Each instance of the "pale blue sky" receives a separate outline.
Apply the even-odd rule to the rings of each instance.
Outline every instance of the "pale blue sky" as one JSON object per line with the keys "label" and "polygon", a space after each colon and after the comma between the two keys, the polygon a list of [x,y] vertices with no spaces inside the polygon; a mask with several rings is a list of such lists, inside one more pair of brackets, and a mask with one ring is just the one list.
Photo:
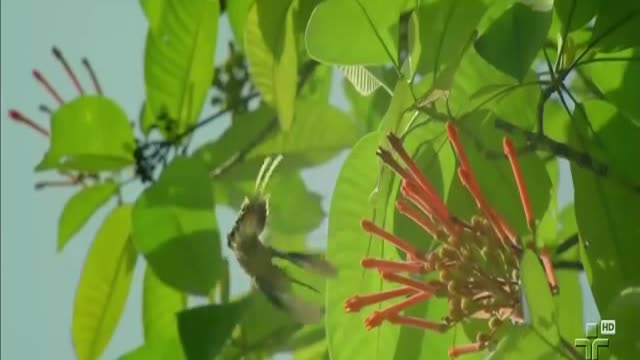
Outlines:
{"label": "pale blue sky", "polygon": [[[34,176],[33,169],[47,148],[46,139],[25,127],[9,121],[6,116],[8,108],[17,108],[47,128],[48,118],[37,109],[41,102],[52,107],[56,104],[31,77],[32,68],[39,68],[67,100],[77,95],[71,83],[51,54],[51,46],[57,44],[88,87],[88,79],[82,70],[80,59],[87,55],[96,70],[104,92],[118,102],[132,119],[136,119],[144,96],[142,57],[147,23],[136,0],[91,1],[83,0],[37,1],[33,0],[1,0],[1,110],[0,114],[2,162],[1,205],[1,327],[1,359],[72,359],[71,320],[75,290],[89,245],[108,207],[99,212],[82,231],[72,240],[61,254],[56,254],[57,223],[60,212],[73,191],[68,189],[34,190],[33,185],[38,179],[53,178],[54,174]],[[104,354],[103,359],[114,359],[142,342],[142,333],[140,319],[142,267],[140,261],[128,303],[115,335]],[[335,176],[344,155],[340,160],[304,173],[305,178],[312,189],[325,195],[332,193]],[[221,29],[218,58],[227,54],[226,40],[230,35],[224,23]],[[196,143],[215,135],[226,125],[223,120],[219,125],[200,132]],[[324,244],[326,224],[311,235],[314,247]],[[228,228],[234,214],[229,211],[220,210],[219,217],[222,229]],[[249,288],[246,278],[236,272],[234,293]],[[128,188],[127,199],[131,202],[142,187],[135,185]],[[333,100],[343,106],[342,93],[334,83]],[[562,186],[565,200],[570,196],[570,187]],[[328,209],[329,197],[325,196],[323,206]]]}

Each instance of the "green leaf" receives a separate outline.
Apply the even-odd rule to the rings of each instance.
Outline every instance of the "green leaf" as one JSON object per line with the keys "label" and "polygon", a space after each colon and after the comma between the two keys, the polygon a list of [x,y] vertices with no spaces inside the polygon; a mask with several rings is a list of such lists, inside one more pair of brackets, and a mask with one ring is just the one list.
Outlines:
{"label": "green leaf", "polygon": [[527,308],[523,312],[528,315],[532,327],[536,332],[550,343],[555,344],[560,341],[556,320],[558,316],[553,297],[549,288],[548,281],[545,272],[540,263],[538,256],[532,250],[526,249],[520,261],[520,270],[522,295],[525,301],[522,306]]}
{"label": "green leaf", "polygon": [[527,74],[539,50],[543,47],[552,19],[552,11],[540,9],[526,5],[521,2],[516,2],[493,23],[481,36],[474,46],[480,55],[499,70],[511,76],[517,80],[522,81]]}
{"label": "green leaf", "polygon": [[[397,1],[390,3],[379,0],[328,0],[318,5],[312,14],[308,24],[305,37],[307,49],[310,56],[320,62],[328,64],[347,65],[382,65],[397,61],[395,58],[390,58],[385,49],[385,45],[392,56],[396,57],[398,45],[398,35],[391,32],[392,27],[396,29],[405,1]],[[365,8],[375,27],[373,30],[363,8]],[[382,43],[376,35],[377,31]],[[362,8],[358,2],[362,3]]]}
{"label": "green leaf", "polygon": [[[628,61],[606,61],[594,62],[582,65],[579,69],[583,71],[590,78],[606,100],[617,106],[619,110],[625,113],[630,117],[638,124],[640,124],[640,104],[637,100],[636,94],[640,93],[640,49],[629,49],[617,53],[613,53],[606,57],[618,58],[623,59],[628,58]],[[601,58],[605,56],[598,56]]]}
{"label": "green leaf", "polygon": [[488,7],[480,1],[469,2],[460,0],[453,1],[441,1],[433,2],[423,5],[417,11],[420,23],[420,41],[422,45],[422,52],[418,67],[420,73],[439,72],[444,66],[452,64],[457,61],[483,15]]}
{"label": "green leaf", "polygon": [[116,327],[126,303],[137,256],[130,240],[131,222],[131,207],[126,204],[113,210],[107,217],[99,230],[87,256],[81,275],[75,298],[72,323],[72,334],[75,353],[79,360],[91,360],[100,358]]}
{"label": "green leaf", "polygon": [[616,320],[616,334],[612,337],[611,343],[615,342],[615,346],[611,345],[608,350],[619,359],[632,359],[636,357],[640,349],[640,339],[637,335],[636,330],[640,325],[640,294],[640,287],[635,286],[624,289],[620,294],[619,293],[602,315],[601,319],[612,319]]}
{"label": "green leaf", "polygon": [[293,360],[330,360],[328,348],[326,341],[320,341],[304,348],[297,350],[293,353]]}
{"label": "green leaf", "polygon": [[221,272],[221,253],[219,235],[215,217],[213,196],[206,169],[198,160],[192,158],[176,157],[163,172],[158,181],[144,191],[137,201],[133,211],[133,238],[138,251],[144,255],[149,265],[160,280],[170,286],[183,291],[201,295],[208,294],[215,284]]}
{"label": "green leaf", "polygon": [[140,0],[141,6],[149,23],[149,27],[154,30],[158,28],[161,22],[167,0]]}
{"label": "green leaf", "polygon": [[300,234],[305,234],[320,226],[325,214],[322,208],[321,203],[322,199],[320,195],[311,192],[307,189],[303,180],[299,174],[283,176],[273,179],[269,186],[270,196],[269,205],[270,209],[269,222],[269,228],[281,233]]}
{"label": "green leaf", "polygon": [[189,360],[213,360],[222,350],[227,341],[231,336],[233,330],[241,318],[246,306],[246,300],[243,299],[238,301],[225,304],[214,304],[192,308],[179,313],[178,318],[178,323],[181,342],[185,353]]}
{"label": "green leaf", "polygon": [[152,267],[146,266],[143,284],[143,325],[145,341],[150,342],[158,339],[177,338],[178,334],[177,329],[176,314],[186,307],[186,296],[182,293],[170,287],[161,281],[153,272]]}
{"label": "green leaf", "polygon": [[148,31],[144,58],[145,70],[146,105],[151,114],[145,117],[141,127],[145,133],[149,132],[152,126],[157,125],[165,135],[173,136],[184,131],[194,123],[200,114],[213,77],[215,52],[218,29],[219,2],[215,0],[195,0],[186,2],[178,0],[166,0],[166,6],[173,11],[164,11],[157,27]]}
{"label": "green leaf", "polygon": [[117,171],[133,162],[134,141],[132,128],[125,113],[116,103],[105,97],[101,96],[88,95],[77,98],[63,105],[54,112],[51,119],[51,145],[41,162],[36,167],[36,171],[55,169],[63,171],[68,170],[75,170],[91,172],[106,171]]}
{"label": "green leaf", "polygon": [[295,104],[298,78],[298,62],[295,44],[294,27],[292,11],[292,0],[280,0],[276,1],[264,0],[256,0],[249,12],[245,27],[244,46],[252,79],[261,93],[264,101],[276,109],[281,128],[287,131],[291,127],[294,117]]}
{"label": "green leaf", "polygon": [[106,203],[119,187],[113,182],[106,182],[81,189],[68,200],[60,216],[58,230],[58,242],[57,247],[58,251],[62,250],[70,239],[82,228],[98,209]]}
{"label": "green leaf", "polygon": [[176,337],[171,338],[155,340],[151,342],[147,342],[134,350],[120,357],[119,360],[186,360],[182,347],[178,338]]}
{"label": "green leaf", "polygon": [[372,207],[369,202],[369,195],[376,185],[378,162],[375,154],[379,139],[379,134],[375,132],[368,134],[357,143],[346,160],[340,172],[332,199],[329,221],[329,234],[327,254],[329,259],[340,271],[339,277],[327,282],[326,315],[327,334],[331,356],[336,359],[369,358],[389,359],[393,355],[400,331],[400,327],[381,326],[372,331],[366,331],[363,322],[370,312],[366,310],[356,314],[345,312],[343,306],[345,300],[358,293],[368,293],[388,289],[389,285],[381,282],[377,274],[373,271],[363,272],[360,266],[360,259],[368,255],[389,258],[398,258],[395,248],[378,239],[373,239],[360,228],[360,220],[372,218]]}
{"label": "green leaf", "polygon": [[569,18],[571,15],[571,22],[569,28],[569,32],[583,27],[589,23],[594,17],[599,9],[600,0],[554,0],[554,8],[565,30],[569,22]]}
{"label": "green leaf", "polygon": [[235,39],[235,44],[241,48],[244,46],[244,31],[249,11],[255,0],[234,0],[226,3],[226,12],[228,16],[231,29]]}
{"label": "green leaf", "polygon": [[[587,273],[598,308],[602,310],[607,308],[614,297],[627,287],[640,282],[639,272],[633,270],[637,263],[636,254],[640,252],[640,244],[637,240],[640,236],[640,229],[637,225],[637,215],[640,211],[640,194],[610,179],[605,179],[572,163],[571,170],[575,194],[575,214],[582,246],[586,249],[582,259],[583,263],[592,270]],[[636,164],[640,154],[637,141],[640,137],[640,129],[622,115],[612,106],[605,102],[596,100],[577,105],[574,111],[574,130],[570,134],[570,145],[580,151],[586,151],[594,158],[609,165],[609,174],[628,179],[635,184],[640,183],[640,169]]]}
{"label": "green leaf", "polygon": [[597,45],[598,51],[608,52],[612,52],[634,47],[640,46],[640,39],[637,35],[640,31],[640,2],[623,0],[610,0],[608,1],[600,1],[600,9],[593,30],[591,42],[598,41]]}

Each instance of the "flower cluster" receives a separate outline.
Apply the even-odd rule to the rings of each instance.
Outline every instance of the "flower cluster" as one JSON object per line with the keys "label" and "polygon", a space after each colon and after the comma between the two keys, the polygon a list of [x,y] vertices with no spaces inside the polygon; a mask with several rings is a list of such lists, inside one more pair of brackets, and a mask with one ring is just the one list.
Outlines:
{"label": "flower cluster", "polygon": [[[393,134],[388,135],[389,142],[398,159],[388,150],[380,147],[377,154],[385,164],[401,177],[401,196],[396,203],[398,211],[408,217],[439,242],[435,250],[426,252],[390,233],[368,220],[363,220],[361,224],[365,231],[392,244],[406,254],[406,259],[402,261],[368,258],[361,260],[361,266],[367,269],[376,269],[385,281],[398,284],[399,288],[370,294],[353,296],[345,301],[346,312],[358,312],[364,307],[397,298],[402,300],[388,307],[373,311],[365,321],[366,329],[372,329],[385,322],[442,332],[467,319],[482,319],[486,321],[486,329],[478,333],[474,343],[451,348],[448,355],[453,358],[466,354],[481,351],[495,343],[494,334],[505,321],[523,321],[520,300],[519,261],[523,251],[520,238],[483,196],[453,124],[448,122],[447,127],[449,140],[459,160],[458,177],[475,201],[479,211],[468,223],[452,215],[440,196],[404,148],[399,138]],[[535,220],[513,145],[506,137],[503,142],[504,152],[510,162],[524,212],[530,231],[535,235]],[[402,315],[403,311],[413,305],[428,300],[434,296],[448,299],[449,309],[447,316],[437,321]],[[552,291],[557,292],[557,283],[547,250],[542,248],[539,253]],[[416,279],[436,271],[440,280],[425,281]],[[535,239],[526,245],[536,251]]]}

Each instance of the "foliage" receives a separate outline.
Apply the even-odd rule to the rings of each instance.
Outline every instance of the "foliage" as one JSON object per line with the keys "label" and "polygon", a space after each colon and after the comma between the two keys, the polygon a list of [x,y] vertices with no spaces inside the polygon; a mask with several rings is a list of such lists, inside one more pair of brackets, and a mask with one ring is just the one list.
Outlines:
{"label": "foliage", "polygon": [[[471,341],[472,320],[443,334],[384,324],[368,333],[359,315],[344,314],[343,302],[354,293],[389,290],[378,278],[363,275],[359,261],[370,254],[389,260],[403,260],[405,255],[373,239],[359,228],[364,218],[423,250],[435,244],[432,238],[398,215],[395,207],[401,180],[376,160],[376,148],[385,145],[388,131],[397,134],[449,208],[464,220],[470,220],[477,206],[456,174],[456,158],[446,139],[446,121],[456,125],[483,194],[519,236],[550,252],[561,292],[553,297],[547,290],[545,274],[529,249],[521,257],[522,300],[533,320],[498,335],[499,344],[466,356],[470,358],[581,358],[571,345],[575,337],[583,335],[582,296],[577,275],[583,268],[602,317],[613,316],[627,330],[637,323],[637,295],[640,277],[635,258],[640,251],[640,167],[640,108],[636,97],[640,88],[640,5],[637,1],[559,0],[479,0],[471,3],[460,0],[233,0],[140,0],[149,24],[143,56],[146,101],[135,128],[115,99],[104,95],[88,61],[84,60],[97,94],[86,95],[72,69],[66,68],[81,96],[64,104],[48,81],[37,71],[33,75],[61,105],[51,113],[51,133],[15,109],[8,115],[48,137],[51,143],[35,171],[54,171],[65,178],[37,184],[38,189],[53,185],[78,186],[61,215],[57,240],[59,252],[95,213],[115,199],[88,252],[74,303],[72,339],[79,360],[99,359],[113,335],[127,299],[136,260],[145,260],[143,306],[144,344],[121,357],[127,360],[158,359],[263,359],[279,352],[292,352],[295,359],[390,359],[447,358],[447,349]],[[300,176],[303,169],[327,163],[345,149],[351,149],[337,180],[329,214],[328,255],[341,272],[336,280],[306,279],[320,287],[327,313],[324,324],[303,326],[295,323],[253,290],[237,297],[229,296],[229,262],[222,254],[230,224],[219,224],[214,209],[223,206],[239,207],[265,157],[283,153],[284,159],[271,184],[270,241],[284,249],[305,250],[306,235],[321,224],[325,216],[318,195],[309,190]],[[501,148],[504,135],[516,145],[534,216],[524,219],[516,184]],[[231,115],[231,126],[196,149],[188,148],[192,134],[223,115]],[[234,39],[228,60],[213,64],[222,18],[227,16]],[[619,359],[636,359],[638,348],[627,333],[610,351]],[[412,315],[431,318],[446,315],[447,303],[435,301],[411,310]],[[343,83],[348,111],[341,110],[328,99],[334,75]],[[560,179],[570,175],[576,200],[559,205]],[[144,192],[127,198],[121,190],[133,181],[143,182]],[[188,306],[189,296],[207,296],[208,305]],[[212,116],[200,117],[208,98],[217,110]],[[570,161],[569,174],[559,166],[558,158]],[[53,54],[66,65],[59,49]]]}

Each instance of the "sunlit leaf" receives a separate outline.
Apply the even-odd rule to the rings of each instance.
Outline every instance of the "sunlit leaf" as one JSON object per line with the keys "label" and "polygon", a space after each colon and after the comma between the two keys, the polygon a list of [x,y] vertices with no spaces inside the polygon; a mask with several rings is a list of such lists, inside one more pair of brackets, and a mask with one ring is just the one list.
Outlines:
{"label": "sunlit leaf", "polygon": [[264,101],[276,109],[280,126],[287,131],[294,120],[295,103],[298,77],[298,62],[295,43],[293,18],[291,5],[293,0],[255,0],[255,4],[251,8],[245,25],[244,44],[252,80],[260,91]]}
{"label": "sunlit leaf", "polygon": [[178,318],[178,322],[180,338],[185,354],[189,360],[210,360],[215,358],[222,350],[228,339],[231,337],[233,329],[241,318],[246,305],[246,298],[238,301],[225,304],[214,304],[192,308],[179,313]]}
{"label": "sunlit leaf", "polygon": [[125,113],[116,103],[105,97],[101,96],[86,95],[78,98],[65,104],[55,111],[51,119],[51,146],[42,160],[36,167],[36,171],[53,169],[64,170],[76,170],[93,172],[119,170],[133,162],[133,155],[134,143],[132,127]]}
{"label": "sunlit leaf", "polygon": [[526,5],[521,2],[516,2],[494,22],[481,36],[474,45],[479,54],[498,69],[519,81],[523,80],[530,68],[535,57],[544,44],[552,18],[552,10],[537,9],[533,6]]}
{"label": "sunlit leaf", "polygon": [[[399,37],[388,30],[393,24],[397,28],[400,13],[404,6],[404,0],[390,3],[379,0],[329,0],[318,5],[312,14],[306,32],[306,47],[311,57],[323,63],[342,65],[381,65],[390,63],[398,59],[390,58],[385,49],[385,45],[392,56],[396,57]],[[362,8],[366,10],[383,42],[379,40],[371,26]]]}
{"label": "sunlit leaf", "polygon": [[149,23],[150,28],[156,30],[159,26],[162,20],[163,13],[165,9],[165,5],[169,2],[166,0],[140,0],[141,6]]}
{"label": "sunlit leaf", "polygon": [[564,270],[556,270],[556,274],[560,291],[554,298],[554,303],[557,310],[557,324],[560,335],[565,339],[575,339],[584,335],[584,323],[583,319],[584,301],[582,289],[580,281],[580,273],[576,271]]}
{"label": "sunlit leaf", "polygon": [[143,118],[142,129],[147,133],[154,124],[166,135],[175,135],[182,132],[194,123],[199,116],[213,78],[214,60],[218,30],[219,2],[215,0],[195,0],[191,1],[167,0],[165,6],[172,11],[163,11],[157,27],[149,30],[147,34],[145,52],[145,82],[147,107],[151,115]]}
{"label": "sunlit leaf", "polygon": [[151,267],[146,267],[143,284],[143,325],[145,341],[150,342],[157,340],[172,338],[177,338],[178,334],[177,329],[176,314],[186,307],[186,296],[182,293],[170,287],[157,278]]}
{"label": "sunlit leaf", "polygon": [[72,326],[73,343],[76,355],[80,360],[91,360],[100,358],[118,323],[127,299],[137,256],[130,240],[131,226],[131,208],[128,204],[117,208],[108,215],[98,232],[87,256],[77,290],[74,304]]}
{"label": "sunlit leaf", "polygon": [[163,172],[158,181],[144,191],[137,201],[133,211],[133,238],[138,251],[142,253],[158,278],[168,285],[183,291],[202,295],[207,294],[213,287],[219,276],[221,267],[221,253],[219,235],[215,218],[213,196],[206,169],[197,159],[177,157]]}
{"label": "sunlit leaf", "polygon": [[58,228],[58,241],[57,246],[58,252],[62,250],[70,239],[80,230],[97,210],[108,201],[117,189],[117,185],[111,181],[83,188],[71,197],[66,204],[60,216]]}

